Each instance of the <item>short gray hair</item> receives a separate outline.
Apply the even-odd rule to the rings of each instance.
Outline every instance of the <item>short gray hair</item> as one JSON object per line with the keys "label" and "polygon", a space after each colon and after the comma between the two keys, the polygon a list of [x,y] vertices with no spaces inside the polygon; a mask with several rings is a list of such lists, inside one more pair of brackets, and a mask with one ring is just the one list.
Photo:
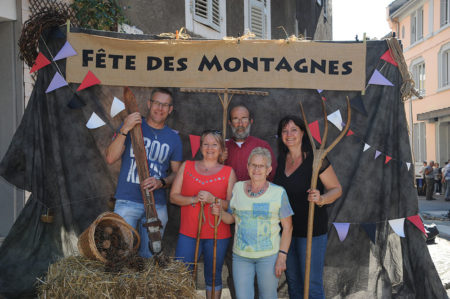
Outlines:
{"label": "short gray hair", "polygon": [[248,161],[248,166],[250,163],[251,159],[255,156],[261,156],[265,158],[266,158],[267,164],[267,165],[265,166],[270,167],[272,162],[272,158],[270,152],[267,148],[259,147],[257,147],[253,149],[249,156]]}

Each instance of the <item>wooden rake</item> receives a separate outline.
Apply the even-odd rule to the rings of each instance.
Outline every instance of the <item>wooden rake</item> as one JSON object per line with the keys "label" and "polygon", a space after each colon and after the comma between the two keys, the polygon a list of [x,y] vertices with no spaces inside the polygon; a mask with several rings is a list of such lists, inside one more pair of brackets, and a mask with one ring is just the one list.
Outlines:
{"label": "wooden rake", "polygon": [[[346,97],[347,105],[347,121],[345,127],[334,141],[326,148],[325,147],[328,135],[328,125],[326,108],[323,100],[322,103],[322,108],[324,115],[324,131],[322,141],[319,149],[316,148],[306,117],[301,101],[300,104],[299,102],[306,129],[312,148],[314,157],[313,161],[311,182],[310,189],[316,189],[320,169],[324,160],[327,155],[341,140],[345,135],[349,128],[351,120],[351,111],[349,99],[350,98]],[[305,269],[304,292],[304,298],[308,299],[309,295],[311,259],[312,239],[313,230],[314,212],[315,205],[313,202],[309,202],[308,222],[307,231],[307,241],[306,254]]]}

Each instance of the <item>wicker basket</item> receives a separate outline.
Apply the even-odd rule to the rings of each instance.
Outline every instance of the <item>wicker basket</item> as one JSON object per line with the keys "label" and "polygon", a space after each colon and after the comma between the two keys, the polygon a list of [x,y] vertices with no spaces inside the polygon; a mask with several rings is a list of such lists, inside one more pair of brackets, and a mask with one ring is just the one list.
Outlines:
{"label": "wicker basket", "polygon": [[97,227],[102,226],[118,227],[120,232],[123,239],[127,245],[128,249],[124,254],[125,256],[138,248],[140,244],[140,239],[139,235],[135,229],[125,221],[122,217],[115,213],[109,212],[105,212],[98,216],[96,220],[81,234],[78,240],[78,248],[81,255],[90,259],[95,259],[104,262],[108,261],[100,253],[95,243],[94,237],[95,231]]}

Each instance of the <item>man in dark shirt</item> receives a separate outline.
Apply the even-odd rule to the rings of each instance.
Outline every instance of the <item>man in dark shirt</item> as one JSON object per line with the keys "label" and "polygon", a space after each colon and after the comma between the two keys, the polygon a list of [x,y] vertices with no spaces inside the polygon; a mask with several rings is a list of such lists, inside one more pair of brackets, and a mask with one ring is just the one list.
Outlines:
{"label": "man in dark shirt", "polygon": [[429,165],[427,166],[426,167],[424,171],[426,182],[426,200],[434,200],[437,199],[433,197],[434,185],[434,178],[433,171],[434,161],[430,161]]}

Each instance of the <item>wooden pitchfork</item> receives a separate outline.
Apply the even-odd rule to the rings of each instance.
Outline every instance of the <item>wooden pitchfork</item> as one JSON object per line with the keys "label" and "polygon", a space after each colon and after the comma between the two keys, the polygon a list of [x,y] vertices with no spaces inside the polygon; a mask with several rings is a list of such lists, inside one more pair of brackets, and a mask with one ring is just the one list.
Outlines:
{"label": "wooden pitchfork", "polygon": [[[328,125],[326,108],[323,100],[322,103],[322,108],[324,115],[324,134],[319,149],[316,148],[306,117],[301,101],[300,106],[307,133],[313,150],[314,159],[313,157],[312,175],[310,189],[316,189],[319,173],[319,171],[326,156],[340,141],[345,135],[349,128],[351,120],[351,111],[349,99],[350,98],[346,97],[347,105],[347,121],[345,127],[334,141],[326,148],[325,148],[328,132]],[[304,298],[308,299],[309,295],[311,259],[312,239],[313,230],[314,212],[315,205],[313,202],[309,202],[308,222],[307,231],[307,239],[306,254],[305,269],[304,292]]]}
{"label": "wooden pitchfork", "polygon": [[[216,215],[214,215],[214,235],[213,254],[213,263],[212,268],[213,266],[212,273],[212,285],[211,298],[214,299],[215,297],[215,287],[216,267],[216,263],[217,243],[217,237],[218,227],[220,223],[221,219],[221,217]],[[221,205],[220,199],[215,198],[217,199],[216,200],[215,204],[219,204],[220,208],[222,208]]]}

